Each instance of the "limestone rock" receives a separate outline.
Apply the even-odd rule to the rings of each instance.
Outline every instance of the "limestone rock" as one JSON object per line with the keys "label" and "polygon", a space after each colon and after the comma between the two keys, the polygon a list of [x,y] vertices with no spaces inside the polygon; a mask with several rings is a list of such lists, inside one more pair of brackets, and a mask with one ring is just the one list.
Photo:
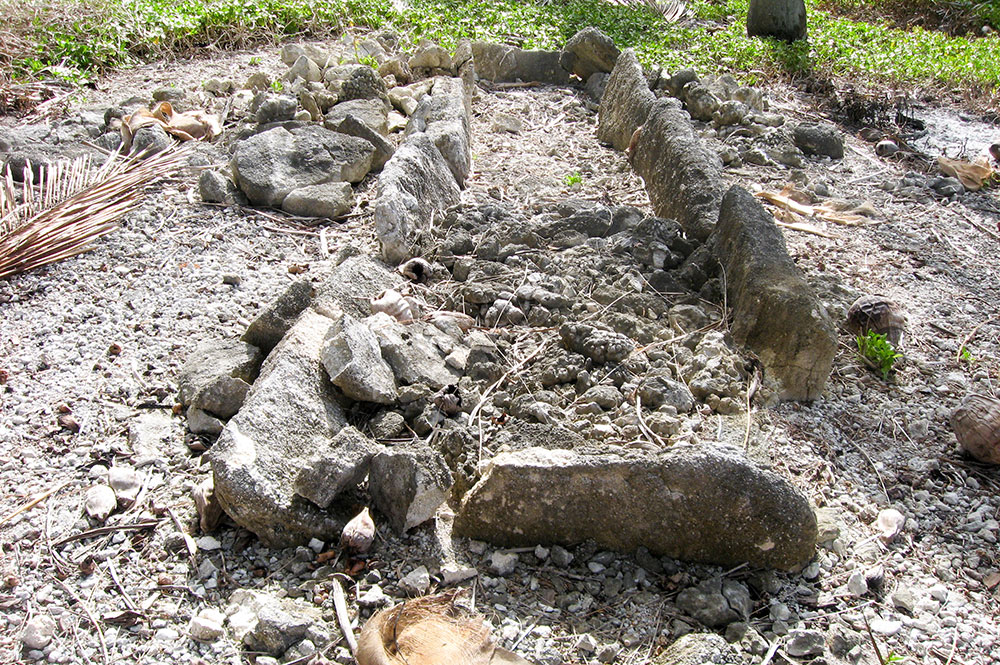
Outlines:
{"label": "limestone rock", "polygon": [[765,367],[765,376],[779,383],[781,399],[812,400],[819,397],[829,375],[837,348],[836,331],[825,309],[788,254],[783,238],[772,217],[752,195],[735,185],[724,197],[715,236],[715,251],[726,272],[730,304],[733,308],[732,332],[735,339],[755,353]]}
{"label": "limestone rock", "polygon": [[323,120],[324,127],[334,131],[341,131],[340,126],[346,117],[351,115],[375,132],[384,136],[388,134],[388,109],[379,99],[356,99],[336,104],[330,108]]}
{"label": "limestone rock", "polygon": [[370,314],[369,300],[398,283],[399,276],[379,261],[363,255],[350,257],[342,262],[318,289],[312,308],[334,319],[346,314],[356,319],[363,319]]}
{"label": "limestone rock", "polygon": [[268,357],[242,409],[230,422],[208,454],[213,467],[216,495],[227,514],[238,524],[254,532],[269,546],[279,547],[308,542],[311,537],[328,540],[338,533],[350,515],[324,511],[295,496],[295,480],[312,459],[329,451],[334,437],[347,423],[343,412],[330,393],[329,380],[319,360],[320,348],[335,321],[311,310],[307,310]]}
{"label": "limestone rock", "polygon": [[314,60],[303,54],[296,59],[286,74],[284,78],[289,81],[294,81],[298,79],[303,79],[309,82],[317,82],[322,80],[323,73],[321,68]]}
{"label": "limestone rock", "polygon": [[444,335],[430,323],[420,321],[403,324],[393,320],[384,313],[373,318],[372,327],[381,349],[381,354],[401,385],[423,384],[435,390],[458,383],[461,373],[448,365],[445,361],[445,355],[434,340]]}
{"label": "limestone rock", "polygon": [[246,198],[238,189],[230,178],[216,170],[206,170],[201,173],[198,180],[199,191],[202,201],[209,203],[219,203],[229,205],[246,202]]}
{"label": "limestone rock", "polygon": [[805,563],[813,554],[817,523],[806,498],[783,478],[754,465],[735,449],[725,447],[709,449],[680,444],[661,453],[629,452],[623,454],[593,453],[533,448],[496,455],[477,484],[465,496],[455,522],[455,533],[505,546],[554,543],[575,544],[591,538],[609,549],[629,552],[642,545],[654,554],[726,566],[747,562],[754,566],[790,569]]}
{"label": "limestone rock", "polygon": [[635,131],[644,123],[655,101],[655,96],[649,88],[641,66],[632,49],[625,49],[618,58],[605,89],[600,108],[597,135],[598,140],[611,145],[622,152],[628,148]]}
{"label": "limestone rock", "polygon": [[89,516],[99,521],[103,522],[117,507],[117,498],[113,489],[106,485],[95,485],[88,490],[85,496],[85,510]]}
{"label": "limestone rock", "polygon": [[480,78],[500,82],[510,82],[517,81],[549,83],[557,85],[567,85],[570,81],[570,74],[560,64],[561,52],[534,50],[525,50],[505,45],[480,42],[473,42],[471,46],[473,53],[476,73]]}
{"label": "limestone rock", "polygon": [[223,636],[225,632],[223,625],[225,621],[225,615],[213,608],[205,608],[192,618],[189,624],[188,632],[192,639],[201,642],[213,642]]}
{"label": "limestone rock", "polygon": [[57,626],[56,621],[50,616],[46,614],[37,614],[26,622],[23,633],[21,635],[21,642],[24,648],[28,650],[41,650],[48,646],[51,642],[54,636]]}
{"label": "limestone rock", "polygon": [[392,158],[387,162],[379,179],[375,210],[375,228],[382,246],[382,255],[389,262],[398,263],[413,256],[413,250],[419,235],[430,223],[432,217],[441,215],[445,209],[460,202],[460,190],[449,164],[430,137],[423,132],[411,136],[398,148]]}
{"label": "limestone rock", "polygon": [[339,132],[364,139],[370,142],[375,150],[371,167],[373,171],[380,170],[395,152],[395,147],[386,137],[374,130],[355,115],[348,113],[334,129]]}
{"label": "limestone rock", "polygon": [[463,82],[459,79],[450,77],[437,77],[429,94],[423,96],[408,123],[406,132],[407,136],[420,132],[425,132],[447,162],[457,184],[463,188],[471,166],[471,99],[467,97]]}
{"label": "limestone rock", "polygon": [[298,104],[295,98],[285,95],[267,95],[261,102],[257,108],[255,116],[258,124],[261,125],[292,120],[295,115]]}
{"label": "limestone rock", "polygon": [[844,140],[842,135],[834,126],[810,122],[802,122],[793,129],[793,138],[795,145],[808,155],[815,155],[828,156],[834,159],[842,159],[844,155]]}
{"label": "limestone rock", "polygon": [[285,198],[281,205],[283,210],[292,214],[306,217],[334,219],[345,215],[354,208],[354,191],[352,185],[347,182],[331,182],[314,185],[310,185],[292,190]]}
{"label": "limestone rock", "polygon": [[265,307],[251,323],[241,339],[246,342],[261,349],[266,355],[278,344],[300,315],[312,301],[313,289],[311,282],[306,278],[292,282],[281,294]]}
{"label": "limestone rock", "polygon": [[746,662],[740,654],[719,635],[712,633],[690,633],[683,636],[664,650],[652,661],[654,665],[702,665],[706,663],[712,663],[716,665],[740,665]]}
{"label": "limestone rock", "polygon": [[215,340],[204,343],[194,350],[181,370],[179,378],[178,400],[183,405],[200,409],[222,419],[231,418],[240,408],[258,372],[262,359],[261,351],[254,346],[238,340]]}
{"label": "limestone rock", "polygon": [[369,472],[369,489],[377,508],[387,517],[392,528],[398,533],[402,533],[432,518],[444,501],[448,498],[453,481],[451,473],[440,454],[426,446],[409,448],[398,446],[379,452],[372,460]]}
{"label": "limestone rock", "polygon": [[358,182],[368,173],[375,149],[367,141],[313,125],[289,129],[278,126],[255,135],[237,144],[231,164],[235,179],[250,201],[257,205],[280,206],[289,192],[300,187],[334,181]]}
{"label": "limestone rock", "polygon": [[575,34],[565,45],[559,61],[562,67],[578,76],[583,81],[587,81],[592,74],[599,72],[612,72],[620,52],[611,38],[595,27],[587,27]]}
{"label": "limestone rock", "polygon": [[140,414],[129,423],[128,442],[133,454],[133,462],[137,467],[167,459],[173,453],[187,452],[187,447],[183,444],[182,437],[175,430],[175,425],[169,414],[154,411]]}
{"label": "limestone rock", "polygon": [[720,106],[720,101],[707,87],[699,82],[692,82],[685,85],[682,91],[687,108],[692,118],[706,122],[713,120],[713,116]]}
{"label": "limestone rock", "polygon": [[351,426],[346,426],[335,435],[319,456],[313,458],[302,466],[301,470],[295,481],[295,493],[322,508],[328,508],[339,494],[355,487],[364,479],[373,456],[380,448],[376,443]]}
{"label": "limestone rock", "polygon": [[655,214],[678,221],[688,236],[700,240],[706,239],[715,225],[722,196],[721,183],[721,164],[717,156],[707,149],[695,134],[685,113],[677,107],[677,101],[666,98],[658,101],[652,106],[635,142],[631,160],[636,173],[644,179]]}
{"label": "limestone rock", "polygon": [[357,321],[348,315],[344,315],[338,323],[331,329],[332,335],[325,343],[321,355],[322,362],[333,383],[342,390],[347,397],[356,401],[387,404],[395,402],[397,395],[392,369],[383,359],[379,345],[379,339],[366,324]]}

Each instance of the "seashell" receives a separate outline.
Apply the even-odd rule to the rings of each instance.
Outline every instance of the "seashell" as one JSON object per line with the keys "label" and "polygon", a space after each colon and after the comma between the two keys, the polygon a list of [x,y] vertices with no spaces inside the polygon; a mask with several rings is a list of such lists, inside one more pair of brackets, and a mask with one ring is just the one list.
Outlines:
{"label": "seashell", "polygon": [[876,525],[879,531],[879,538],[885,543],[890,543],[901,533],[905,524],[905,517],[898,510],[891,508],[881,510],[877,516]]}
{"label": "seashell", "polygon": [[897,304],[885,296],[863,296],[859,298],[850,306],[847,316],[847,328],[858,335],[864,335],[870,332],[885,335],[886,339],[898,350],[902,345],[906,321]]}
{"label": "seashell", "polygon": [[891,156],[899,151],[899,146],[893,141],[889,139],[883,139],[876,144],[875,149],[876,156],[885,157]]}
{"label": "seashell", "polygon": [[424,259],[419,257],[414,257],[400,265],[398,269],[400,273],[413,281],[420,283],[426,282],[431,274],[433,269],[430,263]]}
{"label": "seashell", "polygon": [[461,607],[456,600],[463,590],[458,590],[411,600],[391,608],[379,611],[366,623],[359,636],[356,657],[357,665],[531,665],[526,661],[506,650],[494,646],[489,626],[481,617]]}
{"label": "seashell", "polygon": [[369,550],[374,541],[375,533],[375,526],[367,506],[361,512],[347,523],[343,529],[340,541],[341,546],[354,553],[362,554]]}
{"label": "seashell", "polygon": [[971,394],[966,397],[958,408],[952,413],[950,421],[962,449],[979,461],[990,464],[1000,465],[1000,399],[980,394]]}
{"label": "seashell", "polygon": [[462,410],[462,402],[460,393],[457,385],[448,385],[443,388],[433,396],[432,401],[441,411],[447,415],[452,416],[458,413]]}
{"label": "seashell", "polygon": [[431,322],[436,326],[441,327],[446,327],[450,324],[456,325],[462,333],[467,332],[476,325],[475,319],[469,315],[459,312],[447,310],[439,310],[431,313],[430,318]]}
{"label": "seashell", "polygon": [[406,322],[414,320],[416,317],[411,304],[411,300],[404,297],[399,292],[392,289],[387,289],[381,293],[378,297],[370,301],[370,305],[372,313],[378,313],[382,312],[391,316],[399,322]]}

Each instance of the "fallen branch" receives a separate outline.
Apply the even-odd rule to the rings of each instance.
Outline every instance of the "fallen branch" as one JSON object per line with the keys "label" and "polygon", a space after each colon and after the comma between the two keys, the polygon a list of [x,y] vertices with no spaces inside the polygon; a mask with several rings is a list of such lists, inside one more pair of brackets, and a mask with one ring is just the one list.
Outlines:
{"label": "fallen branch", "polygon": [[347,610],[345,594],[342,586],[339,580],[332,578],[332,591],[334,600],[334,604],[339,626],[351,652],[352,656],[356,656],[358,644],[350,623],[350,618]]}
{"label": "fallen branch", "polygon": [[66,482],[43,493],[10,513],[0,520],[0,526],[2,526],[18,515],[31,509],[52,495],[60,491],[71,483]]}
{"label": "fallen branch", "polygon": [[145,521],[129,524],[99,527],[65,537],[58,540],[53,543],[53,547],[57,547],[67,543],[92,537],[121,531],[138,530],[156,527],[160,522],[160,520],[147,520]]}

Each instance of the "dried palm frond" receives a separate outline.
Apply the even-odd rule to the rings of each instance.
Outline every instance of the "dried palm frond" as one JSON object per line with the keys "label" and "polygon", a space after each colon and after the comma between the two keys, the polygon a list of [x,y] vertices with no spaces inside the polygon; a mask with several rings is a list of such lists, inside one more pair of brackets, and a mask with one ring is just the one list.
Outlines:
{"label": "dried palm frond", "polygon": [[686,3],[682,0],[629,0],[633,6],[644,6],[654,13],[661,15],[667,23],[675,23],[680,21],[689,15],[689,11]]}
{"label": "dried palm frond", "polygon": [[90,249],[93,240],[112,231],[121,217],[138,203],[145,186],[170,174],[184,164],[187,151],[171,149],[144,160],[138,158],[122,159],[113,154],[100,168],[92,169],[89,157],[59,162],[40,172],[36,183],[30,164],[25,165],[23,185],[16,187],[9,164],[0,183],[0,279],[61,260]]}

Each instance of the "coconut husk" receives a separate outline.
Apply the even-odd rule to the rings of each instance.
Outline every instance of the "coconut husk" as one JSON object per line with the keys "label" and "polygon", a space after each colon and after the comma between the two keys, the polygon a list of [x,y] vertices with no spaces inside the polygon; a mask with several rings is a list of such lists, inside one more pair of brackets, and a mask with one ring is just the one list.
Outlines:
{"label": "coconut husk", "polygon": [[217,116],[198,111],[184,113],[175,111],[169,102],[160,102],[151,109],[141,108],[122,118],[121,130],[124,153],[129,151],[136,131],[143,127],[159,125],[165,131],[181,141],[200,140],[212,140],[222,132],[221,124]]}
{"label": "coconut husk", "polygon": [[462,591],[458,590],[412,600],[378,612],[365,625],[358,639],[356,660],[359,665],[532,665],[528,662],[507,650],[496,648],[491,638],[489,625],[479,616],[462,608],[456,602]]}

